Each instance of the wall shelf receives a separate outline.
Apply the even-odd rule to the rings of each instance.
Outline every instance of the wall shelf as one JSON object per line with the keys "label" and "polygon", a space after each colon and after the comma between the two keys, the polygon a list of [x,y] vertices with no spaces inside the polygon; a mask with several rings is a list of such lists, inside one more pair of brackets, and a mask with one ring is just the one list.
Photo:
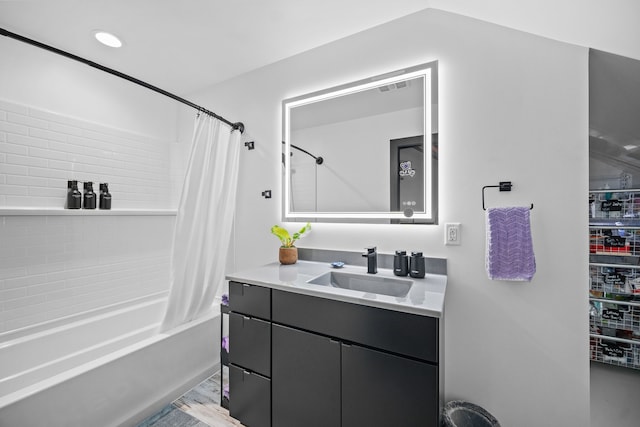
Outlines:
{"label": "wall shelf", "polygon": [[173,216],[177,215],[177,210],[173,209],[123,209],[101,210],[97,209],[93,210],[79,209],[47,208],[37,208],[18,207],[14,208],[0,208],[0,216]]}

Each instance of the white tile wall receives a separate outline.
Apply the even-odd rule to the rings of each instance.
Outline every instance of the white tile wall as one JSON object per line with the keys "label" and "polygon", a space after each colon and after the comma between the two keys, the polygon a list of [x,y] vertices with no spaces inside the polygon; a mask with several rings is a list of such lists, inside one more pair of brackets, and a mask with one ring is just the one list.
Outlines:
{"label": "white tile wall", "polygon": [[0,216],[0,333],[138,297],[168,290],[169,282],[169,261],[172,231],[175,217],[169,216]]}
{"label": "white tile wall", "polygon": [[92,181],[94,189],[97,193],[101,182],[108,182],[114,208],[169,209],[177,206],[177,197],[170,172],[170,149],[172,141],[154,138],[58,114],[0,99],[0,207],[28,207],[59,208],[64,206],[66,194],[67,180]]}
{"label": "white tile wall", "polygon": [[[167,292],[169,285],[169,260],[175,216],[100,216],[83,214],[70,216],[0,216],[0,333],[9,331],[158,292]],[[108,182],[115,209],[175,209],[185,169],[176,170],[176,159],[185,157],[186,144],[180,144],[93,123],[0,99],[0,208],[40,207],[45,208],[62,208],[65,204],[67,180],[92,181],[97,193],[100,182]]]}

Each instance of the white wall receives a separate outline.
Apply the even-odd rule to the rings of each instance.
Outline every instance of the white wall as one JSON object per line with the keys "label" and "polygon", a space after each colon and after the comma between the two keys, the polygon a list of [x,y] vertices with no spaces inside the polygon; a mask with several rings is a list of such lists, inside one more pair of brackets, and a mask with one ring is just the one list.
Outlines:
{"label": "white wall", "polygon": [[69,116],[158,138],[175,137],[176,129],[175,113],[177,102],[149,90],[80,63],[9,38],[1,38],[0,44],[3,60],[0,69],[0,86],[2,98]]}
{"label": "white wall", "polygon": [[[315,224],[313,233],[300,244],[308,247],[362,250],[367,244],[376,244],[381,252],[390,253],[397,249],[422,250],[429,256],[448,258],[449,282],[446,303],[445,387],[446,399],[463,398],[487,408],[506,426],[589,426],[589,377],[587,323],[587,216],[585,211],[588,179],[588,101],[587,50],[444,12],[428,9],[243,75],[198,94],[196,98],[248,126],[244,137],[256,140],[256,150],[242,153],[235,237],[235,269],[242,269],[277,260],[278,241],[268,233],[271,225],[280,222],[281,184],[281,100],[431,60],[439,60],[440,222],[438,226]],[[484,269],[485,217],[481,207],[481,186],[494,185],[505,179],[514,182],[512,193],[487,192],[488,206],[536,204],[531,216],[538,271],[532,283],[489,282]],[[462,246],[443,246],[443,223],[462,222]],[[262,199],[259,194],[266,189],[273,189],[274,199]]]}
{"label": "white wall", "polygon": [[[66,180],[93,181],[96,192],[100,182],[108,182],[113,198],[112,209],[175,209],[183,173],[183,160],[189,144],[178,142],[177,115],[180,110],[174,101],[98,70],[8,38],[0,39],[0,208],[63,208],[66,195]],[[174,216],[3,216],[0,211],[0,333],[147,295],[168,290],[168,263]]]}

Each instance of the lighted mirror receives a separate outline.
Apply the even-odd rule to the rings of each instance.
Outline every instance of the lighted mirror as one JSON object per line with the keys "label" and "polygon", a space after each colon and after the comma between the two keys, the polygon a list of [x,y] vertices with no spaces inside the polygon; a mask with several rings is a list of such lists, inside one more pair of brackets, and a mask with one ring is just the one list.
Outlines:
{"label": "lighted mirror", "polygon": [[283,101],[283,216],[286,221],[411,223],[437,223],[437,174],[438,149],[437,126],[437,61],[392,72]]}

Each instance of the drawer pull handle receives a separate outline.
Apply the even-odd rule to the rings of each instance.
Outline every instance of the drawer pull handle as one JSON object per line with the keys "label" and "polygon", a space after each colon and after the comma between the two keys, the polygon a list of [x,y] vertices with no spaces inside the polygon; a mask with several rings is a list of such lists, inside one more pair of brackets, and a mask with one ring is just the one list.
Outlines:
{"label": "drawer pull handle", "polygon": [[243,297],[245,294],[245,290],[250,288],[252,286],[248,284],[244,284],[243,282],[242,287],[242,291],[241,293]]}

